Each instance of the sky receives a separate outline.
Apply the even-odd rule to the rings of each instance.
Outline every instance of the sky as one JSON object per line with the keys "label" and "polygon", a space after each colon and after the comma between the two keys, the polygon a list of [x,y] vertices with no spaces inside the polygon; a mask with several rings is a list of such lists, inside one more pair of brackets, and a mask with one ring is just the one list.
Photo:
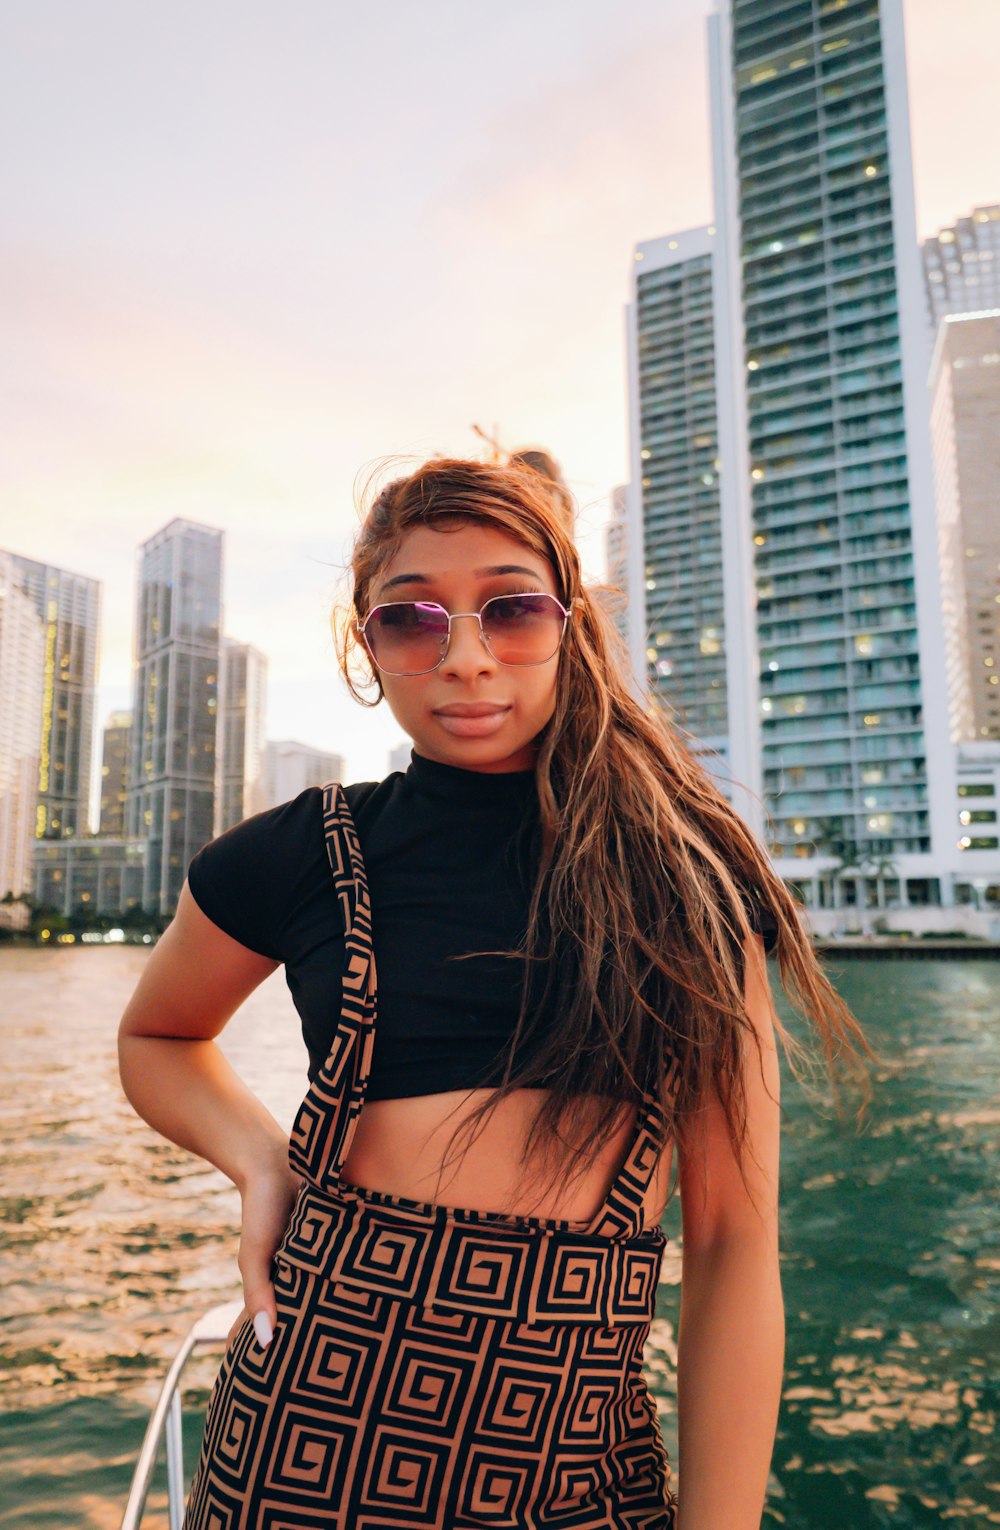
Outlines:
{"label": "sky", "polygon": [[[0,546],[101,579],[103,600],[98,722],[130,702],[136,548],[174,516],[185,516],[225,530],[224,631],[269,656],[269,737],[295,738],[345,755],[345,780],[380,779],[402,732],[385,706],[365,710],[349,697],[336,670],[328,613],[346,591],[345,571],[365,478],[406,473],[433,452],[482,456],[477,424],[509,448],[541,444],[558,458],[579,506],[579,540],[587,577],[601,579],[611,491],[627,477],[625,317],[636,242],[712,221],[704,0],[368,0],[211,0],[10,0],[0,67]],[[905,0],[918,236],[1000,197],[995,105],[1000,7],[994,0]]]}

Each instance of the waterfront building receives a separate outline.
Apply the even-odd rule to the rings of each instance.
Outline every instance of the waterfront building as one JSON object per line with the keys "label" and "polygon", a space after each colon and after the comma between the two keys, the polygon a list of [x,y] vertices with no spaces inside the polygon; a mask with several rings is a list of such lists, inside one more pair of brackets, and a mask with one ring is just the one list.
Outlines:
{"label": "waterfront building", "polygon": [[134,907],[147,907],[146,862],[149,848],[146,840],[101,835],[39,842],[35,846],[35,896],[37,904],[66,917],[78,917],[92,913],[122,915]]}
{"label": "waterfront building", "polygon": [[23,590],[31,598],[44,629],[43,687],[40,722],[34,834],[37,839],[70,837],[87,832],[90,826],[89,806],[93,750],[100,611],[100,582],[49,563],[11,554],[11,560]]}
{"label": "waterfront building", "polygon": [[929,382],[932,404],[932,426],[950,693],[950,734],[955,742],[1000,738],[1000,423],[1000,308],[990,313],[945,316],[940,326]]}
{"label": "waterfront building", "polygon": [[117,711],[110,714],[103,733],[102,768],[101,772],[99,834],[104,837],[122,837],[124,833],[127,770],[131,751],[132,712],[128,711]]}
{"label": "waterfront building", "polygon": [[733,402],[731,326],[715,253],[716,231],[713,225],[642,242],[634,251],[632,290],[627,310],[631,481],[627,493],[624,553],[628,635],[634,673],[665,707],[671,720],[754,829],[760,831],[756,786],[758,748],[751,694],[755,681],[748,601],[745,494],[741,497]]}
{"label": "waterfront building", "polygon": [[178,517],[141,545],[138,556],[132,746],[126,792],[126,839],[147,841],[143,870],[142,906],[149,912],[173,914],[191,857],[213,837],[222,586],[223,531]]}
{"label": "waterfront building", "polygon": [[[947,714],[948,693],[925,381],[929,356],[924,288],[915,231],[901,0],[722,0],[709,25],[714,174],[721,288],[734,311],[731,360],[738,391],[736,475],[749,486],[747,545],[752,559],[752,630],[738,634],[755,656],[762,796],[767,812],[767,842],[779,868],[814,903],[828,900],[830,867],[857,865],[835,895],[873,901],[884,879],[928,888],[928,901],[950,903],[961,858],[955,749],[938,720]],[[731,768],[744,780],[745,761],[734,749]]]}
{"label": "waterfront building", "polygon": [[[12,556],[0,552],[0,900],[9,895],[13,901],[32,891],[32,856],[35,834],[46,632],[34,601],[26,592]],[[10,927],[22,927],[27,921],[28,907],[14,902],[0,905],[0,922]]]}
{"label": "waterfront building", "polygon": [[215,835],[267,807],[266,756],[267,658],[253,646],[224,637],[221,656],[218,731]]}
{"label": "waterfront building", "polygon": [[937,235],[923,241],[922,249],[927,306],[933,341],[943,318],[947,315],[1000,309],[1000,203],[975,208],[970,216],[958,219],[953,226],[941,229]]}
{"label": "waterfront building", "polygon": [[[341,755],[317,749],[295,740],[268,741],[266,748],[267,806],[276,806],[294,798],[308,787],[323,785],[332,780],[343,781],[344,759]],[[407,764],[409,760],[409,746],[407,746]]]}

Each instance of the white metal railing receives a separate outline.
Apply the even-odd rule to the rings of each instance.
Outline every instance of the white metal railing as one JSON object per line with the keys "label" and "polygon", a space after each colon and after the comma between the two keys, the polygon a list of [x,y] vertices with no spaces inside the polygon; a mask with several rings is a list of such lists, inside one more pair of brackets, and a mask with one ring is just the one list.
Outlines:
{"label": "white metal railing", "polygon": [[120,1530],[139,1530],[157,1458],[161,1438],[166,1437],[169,1530],[181,1530],[184,1511],[184,1483],[180,1378],[186,1364],[194,1350],[222,1344],[242,1308],[242,1302],[238,1300],[212,1308],[194,1323],[169,1367],[147,1427],[133,1476]]}

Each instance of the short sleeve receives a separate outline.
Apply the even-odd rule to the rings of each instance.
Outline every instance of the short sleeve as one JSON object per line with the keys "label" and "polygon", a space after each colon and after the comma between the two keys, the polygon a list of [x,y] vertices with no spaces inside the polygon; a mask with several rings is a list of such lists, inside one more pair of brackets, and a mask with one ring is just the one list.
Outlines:
{"label": "short sleeve", "polygon": [[188,888],[202,912],[220,929],[247,948],[274,961],[284,961],[283,938],[294,902],[296,881],[317,840],[322,848],[322,813],[320,788],[309,788],[291,801],[247,818],[207,843],[191,860],[187,874]]}

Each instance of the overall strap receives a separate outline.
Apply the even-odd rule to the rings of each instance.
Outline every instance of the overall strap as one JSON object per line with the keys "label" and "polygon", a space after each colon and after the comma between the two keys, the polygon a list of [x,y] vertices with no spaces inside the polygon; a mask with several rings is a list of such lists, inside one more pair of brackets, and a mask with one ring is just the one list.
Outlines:
{"label": "overall strap", "polygon": [[364,1102],[374,1043],[376,1011],[376,979],[368,882],[356,829],[342,785],[332,782],[323,787],[323,824],[326,847],[345,932],[345,952],[340,1014],[329,1053],[300,1106],[290,1137],[289,1159],[293,1168],[321,1189],[338,1180]]}
{"label": "overall strap", "polygon": [[[660,1102],[654,1095],[647,1093],[638,1111],[635,1134],[630,1150],[609,1192],[606,1201],[587,1228],[587,1233],[616,1238],[637,1237],[643,1230],[645,1219],[644,1198],[657,1171],[661,1157],[666,1115]],[[673,1062],[671,1073],[677,1068]]]}

